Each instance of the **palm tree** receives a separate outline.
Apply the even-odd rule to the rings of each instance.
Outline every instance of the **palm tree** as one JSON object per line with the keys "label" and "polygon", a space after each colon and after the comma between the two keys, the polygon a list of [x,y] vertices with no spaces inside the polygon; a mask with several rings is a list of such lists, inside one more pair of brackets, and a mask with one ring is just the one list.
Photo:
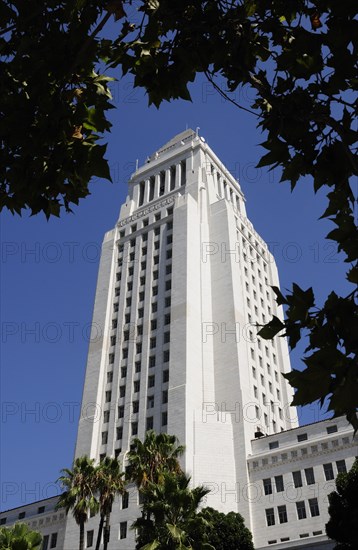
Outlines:
{"label": "palm tree", "polygon": [[127,456],[129,463],[126,474],[127,479],[135,482],[139,490],[144,489],[148,482],[155,483],[160,483],[164,472],[182,473],[178,458],[184,453],[185,447],[178,444],[178,440],[175,436],[164,433],[156,434],[152,429],[146,433],[144,443],[137,438],[134,439],[131,448]]}
{"label": "palm tree", "polygon": [[36,531],[31,531],[27,525],[23,523],[18,523],[9,528],[5,527],[0,527],[0,550],[39,550],[42,543],[42,535]]}
{"label": "palm tree", "polygon": [[99,510],[99,505],[95,496],[97,479],[97,469],[94,465],[94,460],[83,456],[75,459],[72,470],[68,469],[62,469],[64,475],[60,476],[58,480],[65,490],[60,497],[56,508],[65,508],[66,514],[71,510],[76,522],[80,527],[79,550],[84,550],[84,526],[88,518],[88,513],[95,513]]}
{"label": "palm tree", "polygon": [[107,550],[109,538],[110,522],[110,516],[114,499],[117,493],[122,494],[125,492],[124,472],[121,469],[119,461],[115,458],[106,457],[100,464],[97,470],[96,488],[99,493],[99,498],[100,520],[96,545],[96,550],[99,550],[103,530],[104,534],[104,550]]}
{"label": "palm tree", "polygon": [[[138,529],[139,535],[136,547],[145,550],[170,550],[179,549],[191,550],[195,535],[206,521],[196,513],[201,502],[210,489],[200,486],[190,489],[190,477],[183,473],[175,474],[164,471],[161,483],[153,483],[148,481],[143,491],[145,498],[143,507],[146,514],[134,522],[132,528]],[[212,546],[205,542],[205,536],[202,541],[196,541],[195,548],[205,548],[214,550]]]}

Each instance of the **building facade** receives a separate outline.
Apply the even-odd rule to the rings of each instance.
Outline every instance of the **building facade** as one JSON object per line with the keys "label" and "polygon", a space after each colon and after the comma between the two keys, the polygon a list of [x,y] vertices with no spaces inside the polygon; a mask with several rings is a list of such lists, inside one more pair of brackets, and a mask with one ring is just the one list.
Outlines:
{"label": "building facade", "polygon": [[[332,464],[345,459],[345,467],[350,467],[355,452],[352,431],[342,419],[338,423],[341,436],[335,448],[320,424],[299,428],[295,409],[291,407],[292,390],[281,374],[290,370],[287,342],[281,337],[267,342],[256,337],[256,325],[265,323],[274,315],[283,318],[282,309],[276,305],[271,286],[280,286],[274,258],[246,215],[245,200],[239,184],[226,169],[204,140],[190,129],[174,137],[131,176],[127,198],[114,229],[105,235],[100,263],[92,325],[95,332],[90,343],[75,456],[87,455],[98,461],[106,455],[118,457],[124,463],[133,437],[144,438],[147,429],[175,434],[186,449],[182,466],[192,477],[193,485],[203,484],[212,489],[205,504],[226,513],[232,510],[240,512],[253,533],[256,549],[277,544],[281,548],[318,544],[325,540],[324,529],[327,514],[312,515],[316,505],[323,511],[322,492],[314,497],[306,493],[298,498],[305,504],[286,503],[286,491],[278,491],[274,481],[281,476],[285,487],[298,461],[301,473],[315,466],[318,485],[324,482],[318,464],[327,457],[319,445],[328,444]],[[112,511],[109,549],[134,550],[135,544],[131,524],[138,514],[138,493],[130,486],[129,497],[115,502]],[[63,548],[71,550],[78,546],[78,529],[72,518],[68,516]],[[87,526],[87,547],[94,545],[93,536],[99,520],[90,517]],[[296,435],[312,433],[312,440],[295,440]],[[297,529],[293,527],[295,506],[297,513]],[[286,506],[287,522],[280,521],[285,517],[282,506]],[[305,520],[307,528],[300,533]]]}

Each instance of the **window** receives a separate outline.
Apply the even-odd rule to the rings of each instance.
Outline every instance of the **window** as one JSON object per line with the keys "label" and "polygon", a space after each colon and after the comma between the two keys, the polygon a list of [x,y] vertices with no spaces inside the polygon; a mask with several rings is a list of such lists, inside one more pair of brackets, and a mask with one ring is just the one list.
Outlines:
{"label": "window", "polygon": [[170,264],[166,266],[166,275],[168,275],[172,273],[172,265]]}
{"label": "window", "polygon": [[163,383],[165,383],[169,381],[169,370],[164,370],[163,373]]}
{"label": "window", "polygon": [[154,375],[150,375],[148,378],[148,387],[154,387],[155,385],[155,377]]}
{"label": "window", "polygon": [[174,165],[170,167],[170,191],[174,190],[175,186],[176,172],[176,166]]}
{"label": "window", "polygon": [[328,463],[323,465],[325,477],[326,481],[334,479],[334,475],[333,470],[332,463]]}
{"label": "window", "polygon": [[297,516],[299,520],[306,519],[307,515],[306,513],[305,502],[303,501],[298,501],[297,503],[296,501]]}
{"label": "window", "polygon": [[315,483],[315,480],[314,471],[312,467],[304,469],[305,473],[306,481],[307,485],[311,485]]}
{"label": "window", "polygon": [[111,411],[107,410],[105,412],[104,410],[103,421],[104,423],[108,423],[109,421],[110,416],[110,412]]}
{"label": "window", "polygon": [[167,222],[166,226],[168,231],[171,230],[172,230],[173,226],[173,222],[172,221],[168,221],[170,222]]}
{"label": "window", "polygon": [[168,418],[168,414],[165,410],[165,412],[162,412],[162,426],[166,426],[167,424]]}
{"label": "window", "polygon": [[87,530],[86,543],[86,547],[88,548],[93,546],[94,534],[94,530],[89,530],[88,532]]}
{"label": "window", "polygon": [[168,235],[166,240],[167,244],[171,244],[172,242],[173,237],[172,235]]}
{"label": "window", "polygon": [[125,406],[121,405],[119,406],[118,407],[118,417],[119,419],[124,417],[124,407]]}
{"label": "window", "polygon": [[302,433],[304,434],[299,434],[297,437],[297,441],[300,442],[304,441],[308,439],[307,433]]}
{"label": "window", "polygon": [[152,321],[151,319],[151,330],[156,330],[157,328],[157,319],[153,319]]}
{"label": "window", "polygon": [[25,518],[26,512],[22,511],[24,512],[20,512],[18,515],[18,519],[22,519]]}
{"label": "window", "polygon": [[128,348],[123,348],[122,351],[122,358],[124,359],[128,358]]}
{"label": "window", "polygon": [[[109,364],[113,364],[114,362],[115,355],[116,354],[112,353],[110,354],[109,355]],[[108,373],[107,375],[107,382],[113,381],[108,379],[109,377],[108,375],[111,374],[112,374],[112,380],[113,378],[113,373]]]}
{"label": "window", "polygon": [[139,380],[135,380],[133,385],[134,393],[136,393],[140,391],[140,382]]}
{"label": "window", "polygon": [[139,412],[139,401],[134,401],[132,402],[132,406],[133,412],[134,414]]}
{"label": "window", "polygon": [[159,255],[155,255],[153,259],[154,265],[158,265],[159,263]]}
{"label": "window", "polygon": [[165,298],[165,307],[170,307],[171,305],[171,297],[169,296]]}
{"label": "window", "polygon": [[123,493],[122,498],[122,509],[127,509],[129,505],[129,494],[127,491]]}
{"label": "window", "polygon": [[275,449],[279,447],[279,442],[277,441],[272,441],[274,442],[270,442],[269,445],[269,449]]}
{"label": "window", "polygon": [[[127,522],[120,522],[120,534],[119,532],[120,537],[118,538],[122,539],[125,539],[127,536]],[[154,194],[154,191],[153,192]]]}
{"label": "window", "polygon": [[134,268],[133,267],[129,267],[128,270],[128,276],[132,276],[134,272]]}
{"label": "window", "polygon": [[284,491],[284,487],[283,476],[281,475],[277,476],[275,476],[275,480],[276,492],[282,492]]}
{"label": "window", "polygon": [[45,535],[43,539],[42,546],[42,550],[47,550],[48,548],[49,539],[49,535]]}
{"label": "window", "polygon": [[131,435],[134,436],[138,434],[138,422],[132,422],[131,425]]}
{"label": "window", "polygon": [[52,533],[51,536],[50,548],[55,548],[57,544],[57,533]]}
{"label": "window", "polygon": [[169,350],[165,350],[163,353],[163,361],[164,363],[169,362],[170,357],[170,353]]}
{"label": "window", "polygon": [[121,426],[116,428],[116,434],[117,440],[121,440],[123,436],[123,426],[122,428]]}
{"label": "window", "polygon": [[272,487],[271,478],[266,478],[268,479],[263,479],[264,493],[266,495],[272,494]]}
{"label": "window", "polygon": [[143,318],[144,312],[144,308],[139,308],[138,311],[138,316],[139,318]]}
{"label": "window", "polygon": [[168,390],[164,390],[162,393],[162,403],[164,404],[168,403]]}
{"label": "window", "polygon": [[256,398],[258,397],[258,393],[257,388],[256,386],[253,386],[254,393],[254,397]]}
{"label": "window", "polygon": [[157,311],[157,302],[153,302],[152,305],[152,313],[156,313]]}
{"label": "window", "polygon": [[292,473],[293,477],[294,484],[295,488],[297,488],[302,487],[303,483],[302,482],[302,478],[301,471],[296,471]]}
{"label": "window", "polygon": [[147,417],[146,422],[146,431],[153,429],[154,424],[153,419],[153,417]]}
{"label": "window", "polygon": [[331,425],[326,428],[327,434],[331,434],[337,432],[338,430],[337,425]]}
{"label": "window", "polygon": [[309,504],[310,511],[311,517],[315,517],[320,515],[318,503],[318,499],[317,498],[313,498],[308,500]]}
{"label": "window", "polygon": [[164,325],[166,325],[170,324],[171,321],[171,317],[170,313],[166,313],[168,314],[165,314],[164,319]]}
{"label": "window", "polygon": [[149,357],[149,367],[151,368],[155,366],[156,362],[156,355],[155,357],[154,355]]}
{"label": "window", "polygon": [[155,228],[154,231],[154,235],[156,236],[160,235],[160,228],[159,226]]}
{"label": "window", "polygon": [[151,339],[150,337],[150,349],[154,349],[156,346],[156,337],[152,337]]}
{"label": "window", "polygon": [[158,286],[153,286],[152,289],[152,294],[153,296],[157,296],[158,294]]}
{"label": "window", "polygon": [[138,373],[141,371],[141,365],[140,361],[136,361],[135,364],[135,372]]}
{"label": "window", "polygon": [[146,285],[145,284],[145,278],[146,277],[142,276],[140,278],[140,286]]}
{"label": "window", "polygon": [[139,291],[139,301],[144,301],[145,294],[142,290],[140,293]]}
{"label": "window", "polygon": [[154,407],[154,395],[151,395],[147,397],[147,408],[149,409]]}
{"label": "window", "polygon": [[118,323],[117,319],[113,319],[112,322],[112,329],[116,329],[118,324]]}
{"label": "window", "polygon": [[111,336],[110,341],[110,345],[113,346],[116,344],[116,336]]}
{"label": "window", "polygon": [[281,505],[283,506],[278,506],[278,511],[279,521],[282,525],[282,523],[286,523],[288,521],[287,514],[286,505]]}
{"label": "window", "polygon": [[5,525],[7,520],[7,519],[8,518],[4,517],[0,519],[0,525]]}
{"label": "window", "polygon": [[107,403],[111,401],[111,396],[112,392],[110,391],[106,391],[105,394],[105,402],[107,402]]}
{"label": "window", "polygon": [[166,291],[171,290],[171,280],[167,280],[165,283],[165,289]]}
{"label": "window", "polygon": [[345,460],[343,458],[342,460],[336,461],[336,464],[338,473],[345,473],[347,472]]}
{"label": "window", "polygon": [[170,332],[168,331],[164,333],[164,343],[169,343],[170,341]]}
{"label": "window", "polygon": [[270,508],[265,510],[266,516],[267,526],[271,526],[275,525],[275,520],[274,509],[272,508]]}
{"label": "window", "polygon": [[40,514],[44,513],[45,511],[45,506],[41,506],[39,507],[38,508],[37,513]]}
{"label": "window", "polygon": [[172,257],[172,249],[168,249],[166,252],[166,259],[171,259]]}
{"label": "window", "polygon": [[128,324],[130,321],[130,313],[126,313],[128,314],[125,314],[125,324]]}
{"label": "window", "polygon": [[142,343],[140,342],[141,343],[137,343],[136,346],[136,354],[140,354],[142,351]]}

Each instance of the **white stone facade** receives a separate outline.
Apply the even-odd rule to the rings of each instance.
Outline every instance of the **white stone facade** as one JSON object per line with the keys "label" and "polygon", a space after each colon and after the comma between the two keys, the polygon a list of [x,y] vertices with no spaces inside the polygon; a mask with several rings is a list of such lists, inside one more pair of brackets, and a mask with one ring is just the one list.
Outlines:
{"label": "white stone facade", "polygon": [[38,531],[43,535],[43,539],[42,550],[63,550],[64,546],[64,542],[66,519],[66,515],[64,510],[56,510],[56,505],[59,497],[55,496],[13,509],[4,511],[0,513],[0,526],[10,526],[19,522],[27,524],[31,530]]}
{"label": "white stone facade", "polygon": [[[327,434],[325,422],[298,428],[296,410],[289,405],[294,393],[281,374],[290,371],[287,343],[282,337],[267,342],[256,338],[256,324],[264,324],[274,315],[282,319],[283,312],[276,304],[271,286],[280,286],[273,256],[246,216],[245,200],[239,184],[229,173],[203,139],[190,129],[172,139],[131,176],[127,200],[121,209],[117,226],[105,235],[100,263],[93,318],[94,333],[90,343],[76,450],[76,456],[87,455],[97,460],[106,455],[117,456],[124,463],[133,437],[143,438],[147,429],[175,434],[186,448],[182,466],[192,477],[193,485],[204,484],[211,488],[206,504],[226,513],[232,510],[240,512],[254,535],[255,549],[276,546],[280,548],[326,548],[324,524],[327,520],[326,494],[335,488],[324,484],[322,466],[326,461],[332,463],[335,476],[337,461],[344,460],[348,469],[357,451],[352,439],[352,431],[343,419],[326,423],[337,424],[338,434]],[[112,511],[109,549],[133,550],[135,545],[130,525],[138,515],[138,495],[134,488],[129,488],[129,503],[116,500]],[[314,467],[315,483],[319,489],[319,516],[310,517],[313,484],[303,487],[296,500],[305,502],[306,518],[298,520],[295,500],[288,500],[287,490],[292,471],[300,470],[302,476],[309,467]],[[72,550],[78,547],[78,526],[68,517],[64,550]],[[272,487],[277,476],[283,476],[285,490],[264,495],[263,480],[271,479]],[[285,506],[289,521],[279,524],[278,507]],[[86,529],[89,533],[97,529],[98,520],[89,518]],[[272,509],[276,524],[268,526],[266,511]],[[307,432],[307,440],[298,443],[296,436]],[[279,444],[277,449],[269,449],[269,443]],[[254,439],[260,433],[266,436]]]}

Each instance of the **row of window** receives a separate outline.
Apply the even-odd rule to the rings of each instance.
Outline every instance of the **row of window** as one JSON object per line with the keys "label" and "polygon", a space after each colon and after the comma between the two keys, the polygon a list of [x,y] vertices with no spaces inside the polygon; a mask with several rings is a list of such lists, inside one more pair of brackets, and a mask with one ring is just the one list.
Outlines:
{"label": "row of window", "polygon": [[[155,199],[155,190],[156,178],[158,182],[158,197],[163,196],[165,192],[166,175],[166,171],[162,169],[159,174],[150,176],[148,182],[149,188],[144,180],[139,183],[139,196],[138,205],[139,207],[144,204],[146,196],[146,189],[147,191],[147,199],[149,203]],[[174,190],[176,186],[177,170],[177,165],[173,165],[167,170],[168,174],[167,187],[167,192],[170,192]],[[185,159],[180,162],[179,178],[179,185],[183,187],[186,183],[186,161]]]}
{"label": "row of window", "polygon": [[[284,483],[282,474],[274,477],[274,485],[271,478],[263,479],[264,494],[269,495],[273,493],[273,487],[275,487],[276,492],[280,492],[284,491]],[[304,475],[307,486],[315,484],[314,467],[304,468]],[[303,478],[301,470],[292,472],[293,483],[295,488],[303,487]],[[334,472],[332,463],[325,463],[323,467],[325,478],[328,481],[334,479]],[[347,471],[345,460],[344,459],[336,461],[337,473],[346,473]]]}
{"label": "row of window", "polygon": [[[266,519],[267,526],[274,526],[277,521],[281,524],[288,522],[288,518],[287,509],[286,505],[282,505],[277,507],[277,512],[275,512],[275,508],[271,508],[265,509]],[[315,517],[320,515],[318,502],[318,498],[308,499],[308,505],[311,517]],[[305,501],[296,502],[297,519],[301,520],[307,518],[307,514]]]}
{"label": "row of window", "polygon": [[[94,538],[95,533],[94,530],[87,530],[86,537],[86,547],[89,548],[93,547],[95,542],[95,536]],[[127,538],[127,533],[128,529],[127,526],[127,522],[120,522],[119,535],[119,539],[123,539]]]}
{"label": "row of window", "polygon": [[58,545],[57,544],[58,533],[53,533],[50,535],[44,535],[43,537],[42,546],[42,550],[48,550],[48,548],[54,548]]}
{"label": "row of window", "polygon": [[[259,254],[257,257],[257,263],[261,265],[261,256],[265,257],[267,253],[266,250],[266,245],[255,231],[252,226],[251,222],[249,222],[253,231],[254,231],[255,235],[251,234],[249,229],[248,229],[241,223],[236,216],[236,227],[240,230],[243,235],[248,241],[250,244],[254,245]],[[262,261],[263,266],[265,273],[267,270],[267,266],[266,262],[263,258]],[[264,247],[259,248],[259,244],[258,239],[263,246]]]}
{"label": "row of window", "polygon": [[[133,234],[137,231],[148,226],[149,224],[149,218],[145,218],[141,220],[141,227],[136,223],[132,224],[131,226],[127,226],[127,232],[126,229],[122,229],[119,233],[119,239],[123,239],[126,235],[126,232],[129,236],[129,234]],[[159,221],[162,217],[162,213],[160,212],[156,212],[154,216],[154,222],[155,222]],[[173,207],[169,207],[166,211],[166,215],[169,216],[173,214]]]}
{"label": "row of window", "polygon": [[[167,369],[162,371],[162,383],[165,383],[169,381],[169,370]],[[134,380],[133,385],[133,392],[137,394],[140,390],[140,380]],[[148,387],[155,387],[155,375],[149,375],[148,378]],[[112,390],[107,390],[105,393],[105,402],[107,403],[111,402],[112,398]],[[125,386],[120,386],[120,397],[125,397]],[[121,375],[126,376],[127,372],[127,367],[121,367]]]}

